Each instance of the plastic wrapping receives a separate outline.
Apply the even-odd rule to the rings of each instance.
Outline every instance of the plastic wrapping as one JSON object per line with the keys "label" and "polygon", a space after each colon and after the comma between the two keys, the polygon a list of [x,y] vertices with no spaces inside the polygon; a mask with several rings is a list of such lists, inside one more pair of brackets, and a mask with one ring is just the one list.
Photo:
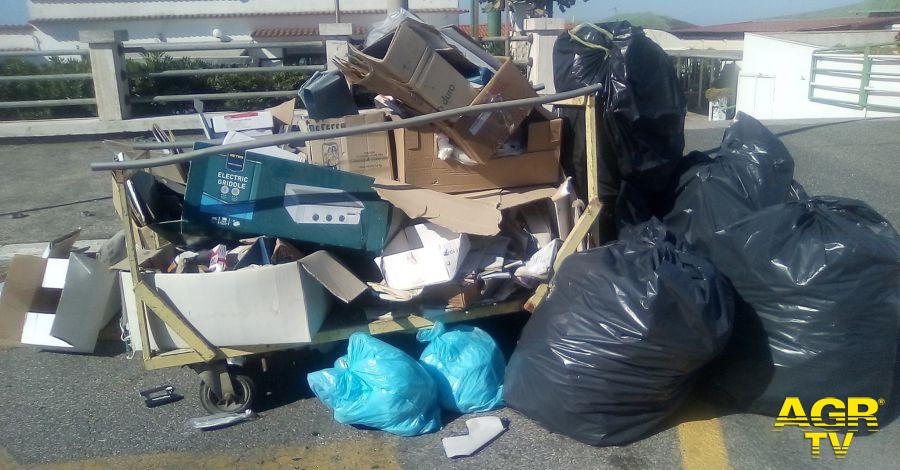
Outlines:
{"label": "plastic wrapping", "polygon": [[434,379],[437,385],[439,401],[442,408],[461,413],[468,413],[488,411],[502,406],[503,380],[506,364],[504,356],[490,335],[478,328],[469,326],[457,326],[448,330],[442,322],[438,322],[430,329],[420,331],[417,335],[417,340],[428,343],[419,360]]}
{"label": "plastic wrapping", "polygon": [[859,397],[883,398],[889,402],[897,348],[898,318],[900,309],[900,239],[891,225],[867,204],[856,200],[833,197],[815,197],[802,202],[791,202],[762,209],[715,234],[709,246],[712,261],[732,282],[743,303],[736,314],[733,339],[722,356],[710,381],[711,396],[721,398],[744,410],[770,415],[777,414],[786,396],[796,396],[806,405],[825,397]]}
{"label": "plastic wrapping", "polygon": [[[668,56],[658,45],[644,35],[644,31],[625,22],[595,24],[584,24],[560,35],[554,47],[554,81],[557,91],[566,91],[597,83],[606,84],[597,95],[599,158],[599,188],[602,199],[613,200],[618,192],[621,180],[627,181],[643,192],[658,192],[666,187],[684,148],[684,120],[686,113],[686,103],[674,69]],[[584,197],[586,189],[586,155],[584,147],[584,110],[563,108],[559,113],[569,121],[565,143],[563,166],[567,173],[576,177],[580,196]]]}
{"label": "plastic wrapping", "polygon": [[310,119],[327,119],[359,114],[356,104],[344,77],[339,71],[333,70],[329,71],[316,71],[301,87],[298,92],[299,97],[308,113]]}
{"label": "plastic wrapping", "polygon": [[349,340],[347,354],[335,361],[335,367],[308,374],[307,380],[311,389],[322,402],[334,411],[334,420],[344,424],[366,426],[402,436],[414,436],[439,430],[441,425],[436,386],[432,378],[419,363],[402,351],[364,333],[354,333]]}
{"label": "plastic wrapping", "polygon": [[675,187],[671,192],[674,196],[672,208],[664,218],[665,225],[693,248],[698,250],[701,254],[706,252],[706,246],[714,233],[762,208],[789,201],[805,199],[806,195],[801,186],[793,180],[794,170],[794,161],[784,145],[775,135],[759,122],[746,114],[738,113],[736,121],[725,131],[721,147],[713,158],[698,152],[690,154],[683,162],[689,165],[680,175]]}
{"label": "plastic wrapping", "polygon": [[550,294],[529,320],[508,366],[504,386],[505,403],[550,430],[592,445],[623,445],[653,434],[687,395],[698,370],[716,356],[725,345],[730,333],[733,313],[733,292],[725,279],[708,261],[679,249],[659,221],[655,220],[625,231],[618,242],[567,257],[552,281]]}

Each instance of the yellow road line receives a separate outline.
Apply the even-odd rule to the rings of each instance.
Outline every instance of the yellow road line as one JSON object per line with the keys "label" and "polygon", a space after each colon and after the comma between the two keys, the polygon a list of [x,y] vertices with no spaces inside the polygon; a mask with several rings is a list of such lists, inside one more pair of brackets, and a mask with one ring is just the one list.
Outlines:
{"label": "yellow road line", "polygon": [[679,439],[683,470],[728,470],[730,466],[721,425],[718,419],[701,417],[691,418],[692,413],[688,413],[682,423],[677,426],[677,431]]}
{"label": "yellow road line", "polygon": [[119,456],[27,466],[18,464],[4,449],[0,448],[0,470],[98,470],[112,468],[127,468],[131,470],[152,469],[180,469],[189,468],[196,470],[231,468],[291,469],[302,470],[337,469],[353,469],[399,470],[401,466],[397,459],[396,444],[389,440],[362,439],[358,440],[319,444],[261,447],[244,451],[196,452],[175,452]]}

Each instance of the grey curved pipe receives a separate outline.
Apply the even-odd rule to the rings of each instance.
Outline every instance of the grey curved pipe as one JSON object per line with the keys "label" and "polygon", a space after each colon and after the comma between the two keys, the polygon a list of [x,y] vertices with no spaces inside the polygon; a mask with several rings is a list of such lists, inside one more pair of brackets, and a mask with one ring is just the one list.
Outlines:
{"label": "grey curved pipe", "polygon": [[601,83],[565,92],[523,99],[469,106],[399,120],[347,128],[310,132],[293,132],[255,138],[253,141],[214,146],[174,155],[149,159],[132,160],[121,162],[92,162],[89,167],[94,171],[123,170],[149,168],[188,162],[201,157],[225,153],[238,153],[255,148],[356,135],[367,133],[392,130],[403,127],[413,127],[461,116],[518,107],[530,107],[590,94],[602,89]]}

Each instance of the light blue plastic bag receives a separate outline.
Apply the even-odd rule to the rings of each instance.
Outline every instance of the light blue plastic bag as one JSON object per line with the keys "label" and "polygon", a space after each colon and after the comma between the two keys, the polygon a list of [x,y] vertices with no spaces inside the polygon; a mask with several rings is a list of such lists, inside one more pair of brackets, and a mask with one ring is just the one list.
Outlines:
{"label": "light blue plastic bag", "polygon": [[336,361],[334,367],[307,374],[307,380],[313,392],[323,403],[334,411],[334,419],[340,423],[366,426],[402,436],[414,436],[436,431],[441,428],[440,411],[437,400],[437,391],[434,381],[418,362],[402,351],[384,342],[363,333],[355,333],[350,337],[347,354]]}
{"label": "light blue plastic bag", "polygon": [[417,335],[418,341],[429,342],[419,359],[437,384],[439,402],[442,408],[462,413],[481,412],[491,410],[502,406],[503,382],[506,364],[504,356],[490,335],[478,328],[467,326],[458,326],[448,330],[443,323],[437,321],[431,329],[420,331]]}

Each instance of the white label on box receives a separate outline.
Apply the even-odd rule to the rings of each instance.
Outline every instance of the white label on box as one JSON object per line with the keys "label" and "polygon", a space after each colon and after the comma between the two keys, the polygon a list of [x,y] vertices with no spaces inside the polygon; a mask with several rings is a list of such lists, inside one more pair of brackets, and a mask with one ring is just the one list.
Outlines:
{"label": "white label on box", "polygon": [[270,135],[274,124],[273,118],[270,111],[251,111],[253,112],[236,113],[213,117],[213,128],[216,133],[223,133],[233,131],[260,130],[267,130]]}

